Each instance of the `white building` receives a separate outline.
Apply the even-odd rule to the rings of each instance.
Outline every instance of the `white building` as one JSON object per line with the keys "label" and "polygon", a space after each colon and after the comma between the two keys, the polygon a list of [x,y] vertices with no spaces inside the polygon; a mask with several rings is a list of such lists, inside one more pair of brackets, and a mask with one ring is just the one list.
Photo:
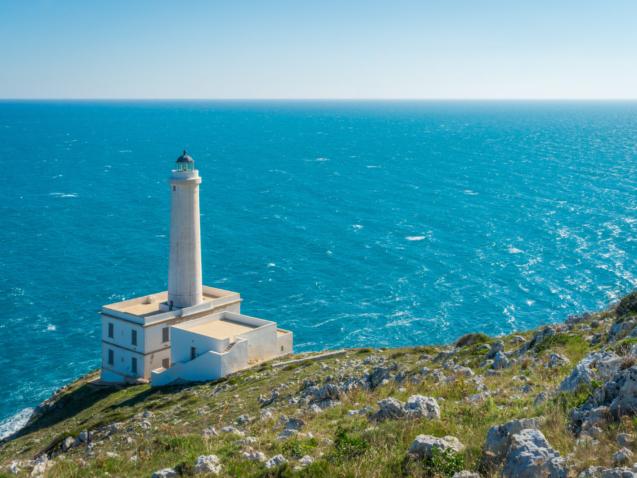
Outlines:
{"label": "white building", "polygon": [[113,304],[102,307],[102,358],[101,381],[106,382],[123,382],[152,378],[152,385],[164,385],[177,381],[201,381],[215,379],[259,361],[270,359],[293,350],[293,332],[276,328],[276,323],[239,314],[241,299],[239,293],[202,286],[199,198],[199,185],[201,181],[192,159],[185,154],[179,158],[169,180],[171,191],[171,211],[168,291]]}

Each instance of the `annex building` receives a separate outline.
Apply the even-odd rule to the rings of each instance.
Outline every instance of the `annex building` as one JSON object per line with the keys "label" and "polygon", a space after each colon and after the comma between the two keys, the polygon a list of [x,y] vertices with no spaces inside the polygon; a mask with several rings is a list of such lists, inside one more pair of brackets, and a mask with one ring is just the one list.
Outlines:
{"label": "annex building", "polygon": [[200,178],[193,161],[185,152],[178,158],[169,180],[171,195],[168,291],[102,306],[102,359],[101,382],[129,382],[144,378],[157,386],[183,381],[202,381],[215,379],[259,361],[267,360],[293,351],[293,333],[279,328],[275,322],[242,315],[240,311],[241,300],[239,293],[202,286],[199,197]]}

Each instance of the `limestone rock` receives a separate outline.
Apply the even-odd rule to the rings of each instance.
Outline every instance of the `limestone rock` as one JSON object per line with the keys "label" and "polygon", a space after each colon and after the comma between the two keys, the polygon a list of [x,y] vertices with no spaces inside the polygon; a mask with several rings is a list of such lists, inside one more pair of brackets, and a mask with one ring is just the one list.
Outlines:
{"label": "limestone rock", "polygon": [[314,462],[314,459],[307,455],[304,455],[299,461],[299,462],[302,466],[306,466],[309,465]]}
{"label": "limestone rock", "polygon": [[486,356],[487,359],[494,359],[498,353],[504,352],[505,350],[505,346],[503,341],[497,341],[491,346],[489,351]]}
{"label": "limestone rock", "polygon": [[490,367],[494,362],[493,360],[487,359],[480,363],[479,368],[481,368]]}
{"label": "limestone rock", "polygon": [[635,442],[635,436],[631,434],[623,433],[617,435],[616,440],[619,445],[623,447],[628,447],[632,446]]}
{"label": "limestone rock", "polygon": [[581,384],[585,384],[587,385],[595,379],[596,373],[592,366],[598,354],[589,354],[576,365],[571,374],[564,378],[559,386],[558,391],[574,391]]}
{"label": "limestone rock", "polygon": [[545,368],[562,367],[560,366],[570,365],[571,363],[570,361],[565,355],[557,353],[551,353],[550,355],[550,359]]}
{"label": "limestone rock", "polygon": [[521,431],[513,436],[513,443],[510,450],[506,456],[502,473],[504,478],[567,478],[568,472],[565,468],[566,459],[560,457],[560,454],[552,448],[542,433],[536,429],[526,429]]}
{"label": "limestone rock", "polygon": [[443,438],[438,438],[427,435],[418,435],[414,440],[409,450],[409,454],[417,455],[421,459],[426,459],[432,456],[432,452],[433,448],[438,448],[441,452],[447,449],[451,449],[457,453],[462,452],[465,448],[463,444],[455,437],[451,436],[447,436]]}
{"label": "limestone rock", "polygon": [[247,437],[247,438],[240,440],[235,441],[235,444],[238,445],[244,446],[254,444],[259,442],[259,439],[255,437]]}
{"label": "limestone rock", "polygon": [[201,433],[203,438],[208,439],[212,438],[214,436],[218,436],[217,432],[213,426],[210,426],[202,431],[202,433]]}
{"label": "limestone rock", "polygon": [[612,456],[613,463],[617,466],[618,465],[623,465],[627,464],[631,460],[634,455],[632,451],[624,447],[620,450],[614,454]]}
{"label": "limestone rock", "polygon": [[494,360],[492,367],[495,370],[503,369],[506,368],[506,367],[508,363],[508,359],[504,353],[503,352],[499,352],[495,355]]}
{"label": "limestone rock", "polygon": [[305,423],[302,419],[298,418],[291,418],[285,422],[284,427],[286,429],[301,431],[305,428]]}
{"label": "limestone rock", "polygon": [[445,361],[447,360],[460,351],[461,350],[457,348],[453,348],[453,349],[445,351],[442,351],[437,354],[432,361],[436,363],[438,362]]}
{"label": "limestone rock", "polygon": [[457,374],[463,375],[464,377],[469,378],[473,377],[476,374],[470,369],[471,368],[460,366],[454,368],[454,372]]}
{"label": "limestone rock", "polygon": [[74,442],[73,438],[69,436],[70,437],[65,438],[63,442],[62,443],[62,450],[66,452],[67,450],[71,448],[74,443]]}
{"label": "limestone rock", "polygon": [[241,431],[233,427],[227,426],[229,427],[225,427],[220,430],[220,433],[225,434],[234,434],[240,436],[244,436],[244,432]]}
{"label": "limestone rock", "polygon": [[204,456],[206,455],[202,455],[198,457],[194,470],[195,473],[212,473],[219,474],[221,468],[219,464],[220,461],[218,457],[214,455]]}
{"label": "limestone rock", "polygon": [[288,462],[283,456],[279,454],[272,458],[268,460],[264,463],[265,468],[269,469]]}
{"label": "limestone rock", "polygon": [[244,452],[242,455],[244,459],[249,461],[256,462],[264,462],[268,459],[267,458],[262,452],[258,452],[248,453]]}
{"label": "limestone rock", "polygon": [[540,424],[535,418],[527,419],[513,420],[503,424],[494,426],[490,428],[487,434],[484,451],[482,464],[486,467],[497,467],[507,455],[513,443],[513,436],[525,429],[537,429]]}
{"label": "limestone rock", "polygon": [[451,477],[453,478],[481,478],[479,474],[465,470],[462,470],[464,471],[457,472]]}
{"label": "limestone rock", "polygon": [[549,399],[549,395],[548,392],[540,392],[535,399],[534,403],[533,401],[533,405],[534,407],[538,407],[541,405]]}
{"label": "limestone rock", "polygon": [[379,410],[369,417],[369,421],[381,421],[389,419],[393,419],[402,418],[405,414],[404,403],[394,398],[389,398],[381,400],[377,403],[379,406]]}
{"label": "limestone rock", "polygon": [[178,475],[177,471],[174,469],[167,468],[156,472],[152,475],[152,478],[170,478],[177,477]]}
{"label": "limestone rock", "polygon": [[408,400],[404,407],[404,411],[405,417],[409,419],[416,418],[425,418],[429,420],[440,420],[440,409],[437,401],[433,398],[420,395],[412,395]]}
{"label": "limestone rock", "polygon": [[596,467],[592,466],[580,473],[579,478],[601,478],[602,474],[603,471],[607,470],[606,468],[599,466]]}
{"label": "limestone rock", "polygon": [[601,478],[637,478],[637,471],[634,465],[632,469],[624,467],[620,467],[612,469],[606,469],[601,472]]}

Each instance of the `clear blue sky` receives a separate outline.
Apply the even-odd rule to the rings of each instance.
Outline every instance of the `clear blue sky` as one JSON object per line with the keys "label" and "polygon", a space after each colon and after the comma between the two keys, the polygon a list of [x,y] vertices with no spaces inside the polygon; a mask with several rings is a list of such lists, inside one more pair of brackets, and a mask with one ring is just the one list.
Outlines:
{"label": "clear blue sky", "polygon": [[312,98],[592,98],[637,98],[637,0],[439,0],[433,1],[263,0],[185,1],[139,0],[0,0],[0,98]]}

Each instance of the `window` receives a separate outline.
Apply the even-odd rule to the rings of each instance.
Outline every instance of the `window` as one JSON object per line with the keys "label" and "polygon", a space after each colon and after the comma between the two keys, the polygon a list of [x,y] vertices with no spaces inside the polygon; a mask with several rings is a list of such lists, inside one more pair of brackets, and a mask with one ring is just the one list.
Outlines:
{"label": "window", "polygon": [[169,327],[166,327],[162,329],[162,342],[168,342],[170,338],[169,331]]}
{"label": "window", "polygon": [[110,365],[114,365],[114,354],[113,350],[108,349],[108,364]]}
{"label": "window", "polygon": [[170,368],[170,359],[168,358],[164,358],[162,361],[162,366],[165,370],[166,369]]}
{"label": "window", "polygon": [[188,170],[192,170],[192,164],[190,163],[188,163]]}
{"label": "window", "polygon": [[176,186],[173,186],[173,191],[176,191]]}
{"label": "window", "polygon": [[108,326],[108,337],[110,338],[114,338],[114,325],[111,323],[109,323]]}
{"label": "window", "polygon": [[137,374],[137,358],[133,357],[132,360],[132,372],[133,374]]}
{"label": "window", "polygon": [[196,349],[195,347],[191,347],[191,360],[194,360],[196,357]]}
{"label": "window", "polygon": [[135,346],[137,346],[137,332],[136,330],[132,330],[131,333],[131,344]]}
{"label": "window", "polygon": [[281,346],[281,351],[284,351],[284,346]]}

